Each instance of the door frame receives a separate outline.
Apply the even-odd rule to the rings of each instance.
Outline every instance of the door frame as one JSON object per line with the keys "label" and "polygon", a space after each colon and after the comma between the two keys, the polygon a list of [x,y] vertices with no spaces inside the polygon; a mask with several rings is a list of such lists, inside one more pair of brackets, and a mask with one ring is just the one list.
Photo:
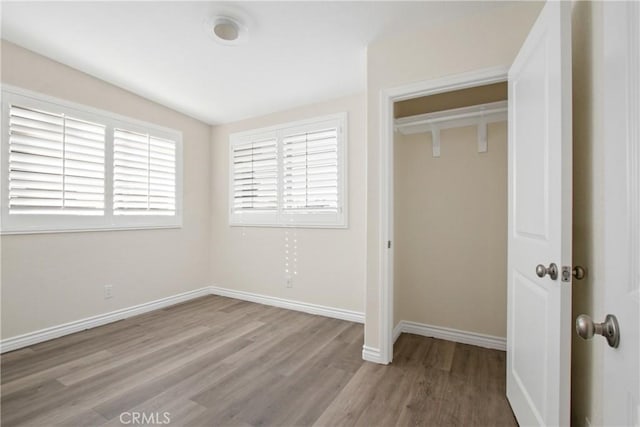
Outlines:
{"label": "door frame", "polygon": [[[603,106],[602,139],[605,145],[603,171],[604,210],[603,215],[604,243],[604,257],[602,280],[600,285],[603,289],[603,313],[592,313],[596,315],[612,314],[620,316],[619,298],[606,284],[619,285],[621,280],[636,280],[640,275],[640,100],[640,53],[639,38],[640,26],[634,20],[640,13],[640,4],[631,3],[604,3],[602,25],[603,49]],[[635,401],[636,408],[629,408],[631,403],[618,383],[619,377],[614,370],[627,367],[621,365],[631,354],[633,346],[637,353],[640,342],[640,334],[634,336],[629,334],[629,327],[623,322],[629,318],[620,318],[621,348],[610,349],[599,337],[594,338],[594,345],[605,346],[602,358],[603,376],[601,395],[605,397],[602,405],[601,422],[605,425],[618,424],[623,416],[640,418],[640,402]],[[640,295],[637,290],[628,303],[637,305],[636,309],[640,309]],[[627,405],[627,410],[635,410],[636,414],[621,411],[620,401]],[[628,233],[628,237],[621,242],[621,237]],[[620,222],[620,211],[624,219]],[[626,351],[624,359],[621,351]]]}
{"label": "door frame", "polygon": [[393,155],[394,139],[394,126],[393,106],[395,102],[406,100],[414,98],[507,81],[509,66],[505,65],[431,79],[386,89],[380,90],[380,102],[379,121],[380,125],[379,182],[380,187],[378,241],[380,263],[378,271],[380,287],[379,300],[378,332],[379,336],[381,362],[387,364],[392,362],[393,354],[394,283],[394,237],[393,233],[394,229],[394,159]]}

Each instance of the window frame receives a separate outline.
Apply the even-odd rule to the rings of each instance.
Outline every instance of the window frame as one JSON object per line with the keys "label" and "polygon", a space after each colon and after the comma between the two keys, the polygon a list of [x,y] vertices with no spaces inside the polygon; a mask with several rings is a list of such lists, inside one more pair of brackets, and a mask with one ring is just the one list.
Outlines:
{"label": "window frame", "polygon": [[[233,227],[315,228],[342,229],[348,228],[348,134],[348,112],[343,112],[290,122],[229,134],[228,153],[228,225]],[[297,213],[287,212],[283,207],[283,187],[284,183],[283,174],[284,163],[283,158],[283,143],[284,135],[303,130],[310,132],[330,123],[337,124],[338,131],[337,138],[338,212],[334,213]],[[272,213],[234,212],[234,168],[233,164],[234,146],[245,143],[252,139],[262,139],[273,135],[276,137],[277,153],[277,209]]]}
{"label": "window frame", "polygon": [[[42,233],[128,230],[145,229],[181,228],[183,213],[183,147],[182,132],[124,116],[10,85],[1,84],[1,117],[2,136],[0,140],[0,235]],[[8,199],[9,195],[9,109],[11,104],[31,108],[35,108],[54,113],[64,113],[76,118],[104,125],[106,129],[105,146],[104,199],[104,215],[89,216],[77,215],[49,215],[39,214],[19,215],[9,215]],[[113,144],[115,128],[121,128],[175,141],[176,145],[176,212],[175,216],[161,215],[113,215]]]}

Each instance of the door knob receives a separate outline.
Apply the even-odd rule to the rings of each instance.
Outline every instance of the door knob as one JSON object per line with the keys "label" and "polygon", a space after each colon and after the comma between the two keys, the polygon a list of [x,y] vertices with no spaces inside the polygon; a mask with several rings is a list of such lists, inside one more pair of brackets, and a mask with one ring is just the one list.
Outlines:
{"label": "door knob", "polygon": [[582,314],[576,318],[576,330],[578,335],[585,340],[591,339],[596,334],[604,336],[607,340],[610,347],[617,348],[619,344],[620,338],[619,327],[617,319],[614,315],[607,315],[604,323],[595,323],[588,315]]}
{"label": "door knob", "polygon": [[578,280],[581,280],[585,278],[587,273],[586,268],[585,268],[581,266],[577,266],[573,267],[572,272],[573,276]]}
{"label": "door knob", "polygon": [[548,268],[541,264],[537,265],[536,270],[536,274],[541,278],[548,274],[552,280],[557,280],[558,274],[558,269],[556,264],[555,263],[551,263]]}

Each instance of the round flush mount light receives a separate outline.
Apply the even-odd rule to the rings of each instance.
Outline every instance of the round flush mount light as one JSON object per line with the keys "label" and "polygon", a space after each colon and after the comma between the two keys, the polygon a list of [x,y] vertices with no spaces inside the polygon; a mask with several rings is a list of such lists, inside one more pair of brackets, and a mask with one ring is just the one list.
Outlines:
{"label": "round flush mount light", "polygon": [[220,44],[229,46],[238,45],[247,41],[248,33],[246,26],[239,20],[233,17],[219,15],[221,16],[215,16],[205,20],[204,28],[206,33],[214,40]]}

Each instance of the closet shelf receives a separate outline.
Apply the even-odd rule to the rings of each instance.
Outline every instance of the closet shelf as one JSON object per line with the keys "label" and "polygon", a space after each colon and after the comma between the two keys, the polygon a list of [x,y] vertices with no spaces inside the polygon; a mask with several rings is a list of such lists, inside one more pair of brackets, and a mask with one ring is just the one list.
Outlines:
{"label": "closet shelf", "polygon": [[495,102],[424,114],[396,119],[395,122],[395,130],[405,135],[429,132],[432,132],[433,154],[434,157],[440,157],[440,130],[468,126],[477,126],[478,130],[477,134],[478,152],[487,152],[487,124],[492,123],[506,121],[508,105],[506,101]]}

